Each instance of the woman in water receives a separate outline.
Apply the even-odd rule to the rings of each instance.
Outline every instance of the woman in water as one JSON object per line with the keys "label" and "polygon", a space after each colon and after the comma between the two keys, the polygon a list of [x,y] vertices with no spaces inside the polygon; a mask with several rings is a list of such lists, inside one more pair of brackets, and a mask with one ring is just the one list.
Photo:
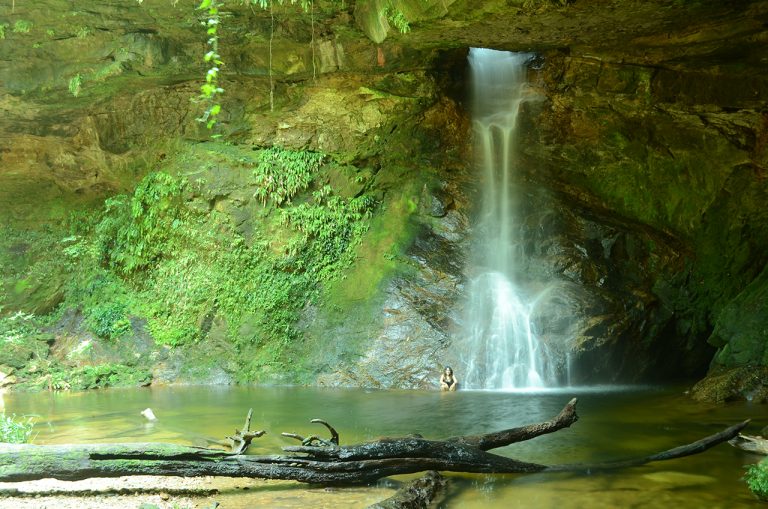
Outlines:
{"label": "woman in water", "polygon": [[455,391],[457,387],[458,383],[457,379],[454,375],[451,367],[445,367],[444,371],[441,375],[440,380],[440,385],[441,391]]}

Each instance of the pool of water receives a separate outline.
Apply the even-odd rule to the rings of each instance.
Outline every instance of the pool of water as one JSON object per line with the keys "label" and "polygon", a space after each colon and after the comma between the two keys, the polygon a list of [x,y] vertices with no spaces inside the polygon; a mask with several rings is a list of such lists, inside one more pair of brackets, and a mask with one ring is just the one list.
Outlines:
{"label": "pool of water", "polygon": [[[253,408],[252,429],[265,429],[269,433],[256,441],[250,452],[270,455],[295,442],[280,436],[280,432],[324,435],[325,429],[309,420],[322,417],[339,431],[342,444],[352,444],[381,437],[419,433],[430,439],[492,431],[550,419],[575,395],[579,400],[577,407],[580,418],[571,428],[493,451],[522,460],[548,464],[593,462],[641,456],[693,441],[748,418],[753,420],[747,432],[757,434],[768,422],[768,407],[745,402],[716,407],[692,402],[677,388],[629,387],[602,387],[541,392],[461,391],[457,392],[336,390],[287,387],[196,387],[192,386],[96,391],[76,393],[5,394],[5,413],[36,416],[36,444],[116,442],[164,442],[204,445],[208,439],[221,439],[241,427],[248,408]],[[439,506],[447,508],[488,508],[541,507],[574,508],[627,507],[728,508],[761,506],[741,480],[746,466],[762,459],[722,443],[708,452],[690,457],[602,474],[471,475],[449,474],[450,486]],[[276,483],[238,494],[228,507],[278,506],[297,507],[317,506],[313,498],[326,492],[295,483]],[[388,495],[392,484],[385,481],[371,487],[335,490],[334,507],[362,507]],[[139,413],[149,406],[157,416],[157,422],[147,422]]]}

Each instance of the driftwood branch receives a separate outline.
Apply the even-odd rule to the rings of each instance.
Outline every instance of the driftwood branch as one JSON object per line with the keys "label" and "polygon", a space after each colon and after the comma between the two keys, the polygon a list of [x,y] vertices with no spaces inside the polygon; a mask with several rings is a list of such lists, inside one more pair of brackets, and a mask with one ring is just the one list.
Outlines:
{"label": "driftwood branch", "polygon": [[323,424],[331,433],[331,438],[328,440],[321,439],[316,435],[311,435],[307,437],[294,433],[286,432],[281,433],[282,436],[295,439],[301,442],[303,447],[307,447],[312,448],[320,446],[325,447],[337,448],[339,444],[339,436],[337,431],[332,426],[322,419],[313,419],[309,422]]}
{"label": "driftwood branch", "polygon": [[589,464],[579,464],[548,466],[544,472],[567,471],[582,471],[589,472],[618,469],[644,465],[651,462],[669,460],[701,453],[719,444],[730,440],[749,424],[750,420],[746,420],[722,431],[689,444],[639,458]]}
{"label": "driftwood branch", "polygon": [[263,436],[266,432],[264,430],[252,432],[250,430],[250,426],[253,410],[254,409],[250,409],[246,417],[242,430],[236,430],[234,435],[226,438],[230,441],[230,451],[234,454],[240,454],[245,452],[250,445],[253,439]]}
{"label": "driftwood branch", "polygon": [[[642,465],[649,462],[677,458],[698,453],[736,436],[750,421],[744,422],[693,443],[639,458],[601,463],[569,465],[548,465],[526,462],[493,454],[486,451],[566,428],[577,420],[575,399],[570,401],[556,417],[549,421],[487,434],[454,437],[441,441],[425,439],[421,437],[386,438],[363,444],[347,446],[338,446],[338,434],[327,422],[315,420],[331,431],[331,440],[288,434],[302,441],[303,445],[283,447],[287,455],[256,456],[217,450],[164,444],[55,445],[49,446],[23,445],[0,445],[0,481],[11,482],[50,478],[77,480],[93,477],[113,477],[133,475],[225,476],[291,480],[329,485],[368,483],[387,476],[421,472],[430,470],[477,473],[520,473],[605,470]],[[250,419],[246,419],[242,436],[247,439]],[[264,432],[255,432],[254,438]]]}
{"label": "driftwood branch", "polygon": [[250,430],[250,425],[252,417],[253,409],[249,409],[242,430],[235,430],[235,433],[231,436],[226,437],[226,440],[210,440],[209,443],[215,444],[229,448],[230,453],[236,455],[244,453],[250,445],[254,438],[258,438],[267,433],[263,430],[252,432]]}

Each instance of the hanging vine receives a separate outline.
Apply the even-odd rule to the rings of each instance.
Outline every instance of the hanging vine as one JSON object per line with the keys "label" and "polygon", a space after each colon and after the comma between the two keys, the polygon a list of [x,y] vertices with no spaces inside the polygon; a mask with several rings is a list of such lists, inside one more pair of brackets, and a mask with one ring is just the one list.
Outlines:
{"label": "hanging vine", "polygon": [[212,129],[216,124],[221,108],[218,98],[225,91],[219,85],[219,78],[223,64],[218,50],[219,44],[219,30],[221,18],[220,13],[221,2],[217,0],[203,0],[197,9],[206,11],[206,19],[201,23],[206,29],[208,50],[204,56],[204,61],[210,66],[206,72],[204,84],[200,88],[201,92],[199,98],[207,104],[206,110],[197,120],[205,124],[207,129]]}
{"label": "hanging vine", "polygon": [[273,55],[274,22],[275,20],[272,2],[269,3],[270,17],[270,27],[269,50],[269,54],[268,67],[270,91],[269,90],[270,106],[270,112],[274,111],[274,90],[273,67],[272,63]]}
{"label": "hanging vine", "polygon": [[311,26],[311,40],[310,45],[312,53],[312,63],[313,77],[313,81],[316,80],[316,65],[315,42],[315,22],[314,1],[312,0],[310,2]]}
{"label": "hanging vine", "polygon": [[[204,84],[200,88],[199,99],[206,104],[206,109],[197,120],[205,124],[206,128],[211,129],[217,124],[219,115],[221,111],[220,96],[224,91],[219,82],[223,62],[219,53],[219,41],[220,33],[222,0],[202,0],[197,9],[205,11],[205,19],[200,23],[205,27],[207,38],[207,51],[203,59],[209,66],[206,71]],[[273,49],[275,26],[275,5],[299,5],[304,12],[310,14],[311,30],[311,52],[313,81],[317,78],[317,69],[315,39],[315,7],[314,0],[239,0],[244,4],[254,5],[270,12],[270,32],[268,50],[268,66],[270,111],[274,111],[274,96]],[[391,1],[384,5],[379,15],[384,17],[402,33],[408,32],[410,28],[403,12],[395,8]],[[344,9],[345,1],[339,0],[339,6]],[[140,3],[144,0],[136,0]]]}

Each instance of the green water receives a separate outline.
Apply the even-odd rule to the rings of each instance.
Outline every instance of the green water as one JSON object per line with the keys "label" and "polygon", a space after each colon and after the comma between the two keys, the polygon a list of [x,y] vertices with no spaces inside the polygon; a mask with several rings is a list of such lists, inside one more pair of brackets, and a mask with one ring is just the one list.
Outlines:
{"label": "green water", "polygon": [[[265,429],[269,433],[255,442],[252,453],[273,454],[292,442],[280,436],[281,431],[324,435],[325,429],[307,421],[321,417],[337,427],[344,445],[382,437],[416,433],[436,439],[463,434],[474,434],[546,420],[556,415],[572,396],[578,396],[579,421],[569,429],[494,451],[524,460],[546,463],[591,462],[644,455],[696,440],[746,418],[754,420],[746,432],[757,434],[768,422],[768,407],[741,402],[719,407],[694,403],[676,389],[572,390],[548,393],[381,391],[238,387],[166,387],[77,393],[5,394],[6,413],[38,416],[36,444],[152,441],[204,445],[207,438],[223,438],[241,426],[248,408],[254,408],[252,429]],[[724,444],[699,455],[606,474],[479,475],[450,474],[450,488],[440,508],[496,508],[533,507],[582,508],[647,507],[706,508],[765,507],[755,500],[741,479],[745,466],[761,459]],[[393,484],[385,481],[373,487],[335,490],[312,489],[297,483],[267,483],[256,490],[228,494],[230,507],[362,507],[388,495]],[[139,413],[145,408],[151,407],[159,420],[150,424]]]}

